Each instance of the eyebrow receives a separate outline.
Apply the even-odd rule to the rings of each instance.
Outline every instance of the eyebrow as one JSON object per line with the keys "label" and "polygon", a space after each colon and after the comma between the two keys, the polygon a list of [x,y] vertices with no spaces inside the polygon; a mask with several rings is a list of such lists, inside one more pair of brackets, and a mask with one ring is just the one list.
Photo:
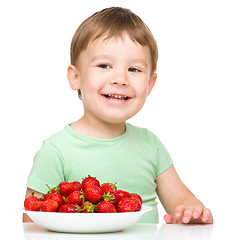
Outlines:
{"label": "eyebrow", "polygon": [[96,60],[103,59],[105,59],[103,58],[107,59],[112,57],[109,55],[97,55],[91,58],[91,60],[92,62]]}
{"label": "eyebrow", "polygon": [[146,61],[140,58],[135,58],[137,59],[133,59],[133,62],[139,62],[145,66],[146,68],[148,66]]}

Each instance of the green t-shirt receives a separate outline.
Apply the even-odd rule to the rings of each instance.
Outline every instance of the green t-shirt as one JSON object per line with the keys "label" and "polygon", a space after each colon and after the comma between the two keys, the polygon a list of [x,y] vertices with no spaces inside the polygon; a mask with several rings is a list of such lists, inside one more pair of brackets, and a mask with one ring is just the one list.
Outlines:
{"label": "green t-shirt", "polygon": [[127,123],[126,126],[126,131],[123,135],[110,139],[96,139],[79,134],[71,129],[70,125],[66,125],[64,129],[44,141],[40,150],[36,153],[31,171],[28,178],[27,187],[39,192],[44,193],[48,190],[46,184],[48,184],[51,188],[56,186],[62,181],[82,181],[83,178],[89,175],[96,177],[101,183],[108,182],[117,183],[118,189],[126,190],[131,193],[139,193],[143,199],[143,204],[153,206],[153,210],[144,214],[139,222],[158,222],[158,215],[156,197],[156,185],[155,180],[157,176],[169,168],[172,164],[171,157],[163,145],[157,137],[147,129],[137,127]]}

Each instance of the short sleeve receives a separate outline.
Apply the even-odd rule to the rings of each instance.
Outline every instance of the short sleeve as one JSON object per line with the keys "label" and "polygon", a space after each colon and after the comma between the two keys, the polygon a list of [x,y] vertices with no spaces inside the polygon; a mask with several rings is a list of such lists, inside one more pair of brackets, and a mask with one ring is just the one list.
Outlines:
{"label": "short sleeve", "polygon": [[167,170],[173,163],[173,162],[169,153],[165,147],[160,140],[156,137],[156,146],[158,155],[157,164],[157,169],[156,176],[157,176]]}
{"label": "short sleeve", "polygon": [[58,150],[52,143],[47,140],[45,141],[44,141],[40,149],[36,154],[34,158],[33,165],[30,172],[27,182],[27,187],[39,192],[44,193],[46,193],[48,189],[47,185],[51,188],[55,187],[62,181],[64,181],[64,169],[63,158],[61,154]]}

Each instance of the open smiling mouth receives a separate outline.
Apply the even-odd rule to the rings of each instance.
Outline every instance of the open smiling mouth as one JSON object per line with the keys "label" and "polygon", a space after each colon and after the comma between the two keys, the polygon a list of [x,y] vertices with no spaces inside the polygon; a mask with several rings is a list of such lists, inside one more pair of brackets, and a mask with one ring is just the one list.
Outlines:
{"label": "open smiling mouth", "polygon": [[121,101],[119,102],[123,101],[126,101],[130,99],[130,97],[122,95],[114,94],[104,94],[103,96],[111,101]]}

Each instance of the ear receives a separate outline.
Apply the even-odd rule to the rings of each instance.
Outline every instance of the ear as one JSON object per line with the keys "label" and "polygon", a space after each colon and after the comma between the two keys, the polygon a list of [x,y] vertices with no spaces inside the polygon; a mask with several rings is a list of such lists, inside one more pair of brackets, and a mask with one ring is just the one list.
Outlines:
{"label": "ear", "polygon": [[77,69],[74,65],[70,65],[67,70],[67,76],[70,87],[74,90],[79,90],[80,88],[79,73]]}
{"label": "ear", "polygon": [[156,73],[152,73],[154,74],[150,77],[148,86],[148,90],[147,97],[149,95],[155,84],[157,78],[157,74]]}

